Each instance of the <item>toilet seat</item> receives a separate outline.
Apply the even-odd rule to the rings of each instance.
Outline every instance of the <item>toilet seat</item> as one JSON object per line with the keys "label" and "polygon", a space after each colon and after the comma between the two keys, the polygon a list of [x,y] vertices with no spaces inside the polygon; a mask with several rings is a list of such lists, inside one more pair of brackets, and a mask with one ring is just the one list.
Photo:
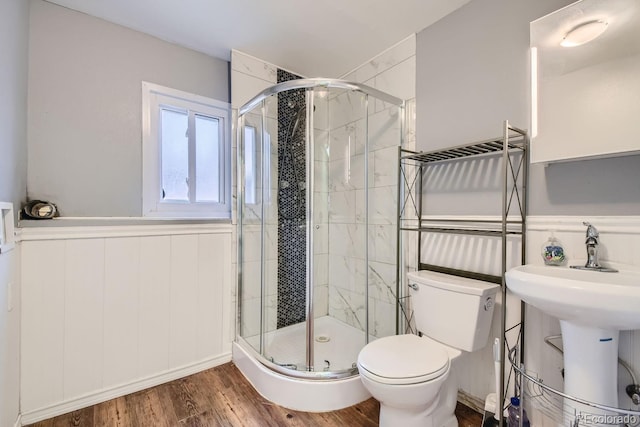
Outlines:
{"label": "toilet seat", "polygon": [[361,351],[358,357],[358,366],[362,374],[379,383],[397,385],[421,383],[433,380],[447,373],[450,365],[449,355],[443,346],[431,340],[418,337],[418,335],[406,334],[381,338],[366,345]]}

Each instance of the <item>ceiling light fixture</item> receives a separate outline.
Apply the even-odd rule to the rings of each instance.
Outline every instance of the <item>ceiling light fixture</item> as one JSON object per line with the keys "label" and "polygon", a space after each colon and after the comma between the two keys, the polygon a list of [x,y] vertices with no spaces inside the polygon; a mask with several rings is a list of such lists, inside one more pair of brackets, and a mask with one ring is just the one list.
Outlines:
{"label": "ceiling light fixture", "polygon": [[575,47],[590,42],[602,34],[607,28],[608,24],[606,21],[598,20],[587,21],[572,28],[564,37],[560,45],[564,47]]}

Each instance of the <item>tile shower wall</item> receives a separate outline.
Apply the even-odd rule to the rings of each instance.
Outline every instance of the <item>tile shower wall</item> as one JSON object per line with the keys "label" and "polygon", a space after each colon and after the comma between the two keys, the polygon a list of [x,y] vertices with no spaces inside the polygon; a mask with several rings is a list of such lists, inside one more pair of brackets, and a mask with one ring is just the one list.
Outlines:
{"label": "tile shower wall", "polygon": [[313,122],[314,130],[313,140],[314,154],[314,198],[313,202],[314,238],[314,294],[313,298],[314,318],[329,315],[328,303],[329,295],[329,158],[329,144],[330,140],[329,123],[329,110],[328,93],[317,90],[314,99],[314,118]]}
{"label": "tile shower wall", "polygon": [[[278,209],[278,240],[277,329],[305,321],[306,317],[306,201],[306,152],[305,147],[306,113],[305,90],[298,89],[279,93],[277,97],[278,143],[277,151],[278,155],[277,201]],[[301,77],[278,68],[277,75],[277,83],[298,79]]]}
{"label": "tile shower wall", "polygon": [[[278,213],[276,204],[272,202],[277,191],[278,158],[277,151],[277,98],[269,98],[264,107],[265,116],[263,120],[263,109],[245,114],[245,126],[256,128],[255,154],[256,164],[256,176],[262,176],[263,161],[264,157],[269,158],[268,164],[270,168],[264,181],[258,180],[255,187],[256,204],[245,203],[243,227],[244,231],[243,257],[244,261],[242,297],[243,297],[243,318],[241,332],[243,336],[248,337],[259,334],[263,320],[267,331],[277,328],[278,242]],[[265,302],[261,305],[261,276],[263,272],[261,258],[264,257]],[[262,198],[266,201],[262,210]]]}
{"label": "tile shower wall", "polygon": [[[250,220],[244,223],[245,246],[256,249],[245,252],[245,262],[243,274],[243,335],[247,337],[258,334],[260,330],[260,322],[264,319],[266,332],[304,319],[306,298],[304,249],[306,245],[306,230],[298,226],[304,224],[305,200],[304,130],[306,117],[302,114],[295,140],[289,150],[279,141],[284,141],[288,126],[295,124],[295,114],[305,101],[303,92],[299,91],[292,97],[278,96],[267,100],[265,108],[265,146],[258,142],[261,147],[269,146],[270,152],[257,147],[258,154],[271,156],[269,187],[264,193],[266,209],[264,219],[266,244],[264,253],[266,265],[266,291],[264,305],[264,318],[260,319],[260,260],[261,212],[248,211]],[[263,90],[279,82],[299,77],[275,66],[238,51],[232,51],[231,69],[232,95],[232,105],[237,116],[237,109]],[[316,261],[314,315],[318,317],[327,314],[326,267],[326,255]],[[250,125],[262,128],[261,110],[255,109],[256,114],[247,115]],[[318,201],[318,209],[314,209],[317,222],[322,216],[321,212],[326,210],[326,203]],[[284,200],[283,209],[278,209],[276,202],[281,193]],[[296,180],[292,176],[291,160],[296,160]],[[301,204],[296,207],[292,197],[301,198]],[[293,293],[288,291],[295,285],[302,288]],[[238,145],[234,139],[234,159]],[[278,186],[281,177],[287,184]],[[278,176],[282,166],[283,176]],[[298,186],[292,185],[295,181],[299,182]],[[287,228],[283,234],[281,226]],[[281,283],[280,277],[287,278]],[[234,186],[234,199],[237,192]],[[321,231],[326,231],[326,227],[322,227]]]}
{"label": "tile shower wall", "polygon": [[[249,338],[260,333],[261,305],[260,281],[261,273],[260,247],[261,237],[261,212],[249,211],[250,219],[244,223],[245,251],[245,261],[243,273],[243,326],[242,335]],[[234,126],[237,125],[237,113],[239,108],[263,90],[275,84],[277,79],[277,67],[246,54],[233,50],[231,54],[231,100],[234,117]],[[265,257],[267,282],[265,300],[263,306],[266,331],[275,330],[277,323],[277,214],[271,205],[265,221],[266,252]],[[274,156],[270,163],[272,165],[270,185],[268,193],[274,194],[277,190],[277,107],[269,104],[266,109],[266,132],[270,138],[271,149],[269,155]],[[234,179],[232,190],[234,200],[233,209],[233,221],[236,226],[237,176],[236,165],[237,151],[237,132],[233,131],[232,164],[232,175]],[[258,129],[262,128],[261,110],[257,110],[248,119],[248,124]],[[237,318],[237,290],[234,285],[232,299],[234,319]],[[234,278],[237,278],[237,250],[234,245],[233,254],[233,266]],[[233,244],[237,246],[237,230],[234,226]],[[267,144],[261,140],[256,142],[263,148]],[[258,194],[262,194],[263,187],[259,187]]]}
{"label": "tile shower wall", "polygon": [[[329,315],[364,331],[367,325],[365,297],[366,277],[366,227],[363,203],[365,199],[365,158],[366,122],[364,118],[366,105],[364,95],[356,92],[330,91],[328,95],[329,133],[328,195],[329,199],[328,221],[329,233],[328,249],[329,259]],[[359,207],[362,213],[357,217],[356,211]]]}
{"label": "tile shower wall", "polygon": [[[399,125],[395,110],[377,99],[370,107],[369,130],[365,126],[362,108],[358,116],[353,111],[357,97],[353,93],[335,97],[325,93],[315,97],[314,134],[315,181],[313,214],[316,227],[314,231],[314,316],[331,315],[349,324],[363,329],[366,323],[363,296],[365,290],[351,291],[349,281],[364,283],[365,273],[369,279],[370,331],[374,336],[383,336],[395,333],[395,265],[396,165]],[[341,78],[346,80],[364,83],[406,100],[406,122],[404,140],[405,147],[415,147],[415,37],[411,36]],[[232,104],[235,110],[262,90],[276,83],[278,67],[237,51],[232,51]],[[369,207],[370,227],[364,226],[364,137],[367,131],[370,137],[369,175],[370,193]],[[268,330],[276,329],[277,286],[269,285],[266,304]],[[364,233],[368,233],[370,262],[368,268],[362,264],[363,256],[350,257],[345,248],[363,248]],[[243,303],[248,312],[257,313],[258,295],[246,295]],[[346,172],[361,177],[347,187],[343,178]],[[271,246],[278,230],[273,224],[268,228]],[[276,187],[277,171],[272,170],[272,187]],[[273,268],[269,268],[269,276],[278,282]],[[363,107],[357,99],[358,107]]]}
{"label": "tile shower wall", "polygon": [[[361,327],[366,322],[363,303],[354,290],[350,289],[344,279],[346,272],[356,280],[366,274],[369,285],[369,330],[371,335],[379,337],[395,334],[396,237],[397,153],[400,133],[397,109],[377,99],[369,108],[368,121],[351,113],[353,121],[346,123],[341,118],[350,116],[343,113],[346,108],[355,108],[358,101],[354,95],[348,93],[329,99],[331,135],[330,197],[331,205],[329,214],[330,230],[329,253],[333,254],[329,270],[329,311],[331,315],[356,327]],[[411,149],[415,143],[415,36],[411,36],[340,78],[365,84],[405,100],[406,119],[404,147]],[[364,165],[364,137],[368,134],[369,140],[369,226],[365,225],[364,187],[356,181],[345,187],[341,187],[346,165],[350,167],[352,176],[357,176]],[[369,241],[369,264],[365,267],[349,254],[339,255],[345,250],[335,251],[349,239],[358,246],[362,227],[366,227]],[[333,157],[335,151],[347,153],[347,161]],[[352,203],[348,210],[339,207],[341,203]],[[346,218],[336,213],[340,211],[352,212]]]}

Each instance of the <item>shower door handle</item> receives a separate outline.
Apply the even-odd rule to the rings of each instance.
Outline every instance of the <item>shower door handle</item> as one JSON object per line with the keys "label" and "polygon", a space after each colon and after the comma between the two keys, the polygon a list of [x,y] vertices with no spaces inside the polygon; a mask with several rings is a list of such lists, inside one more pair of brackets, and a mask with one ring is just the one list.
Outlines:
{"label": "shower door handle", "polygon": [[415,291],[419,291],[419,287],[418,284],[413,283],[409,283],[408,286]]}

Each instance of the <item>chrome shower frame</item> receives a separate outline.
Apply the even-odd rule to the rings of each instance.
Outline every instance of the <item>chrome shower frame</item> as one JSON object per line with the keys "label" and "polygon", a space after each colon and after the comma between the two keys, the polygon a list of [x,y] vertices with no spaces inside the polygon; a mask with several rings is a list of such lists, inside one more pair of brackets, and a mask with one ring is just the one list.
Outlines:
{"label": "chrome shower frame", "polygon": [[[404,146],[405,122],[404,113],[405,101],[366,85],[336,79],[312,78],[286,81],[267,88],[238,109],[236,136],[237,146],[237,234],[238,238],[237,253],[237,304],[235,341],[244,343],[244,348],[249,350],[262,364],[273,371],[295,378],[322,380],[342,379],[357,375],[357,368],[317,372],[313,371],[313,335],[314,331],[313,282],[313,203],[314,165],[313,114],[314,89],[340,89],[357,92],[364,95],[366,112],[365,119],[368,124],[369,96],[400,108],[400,130],[399,145]],[[259,349],[255,349],[240,335],[243,306],[241,298],[243,287],[243,237],[244,161],[244,147],[242,142],[245,114],[257,108],[264,108],[264,101],[271,96],[297,89],[306,89],[306,95],[306,178],[307,186],[306,197],[306,293],[306,362],[308,370],[292,370],[264,358],[265,315],[262,303],[260,307],[261,328]],[[263,259],[260,275],[261,281],[260,296],[263,301],[266,294],[266,273],[264,264],[265,244],[263,236],[261,251]],[[365,222],[369,224],[369,189],[368,174],[365,174]],[[365,311],[369,313],[369,277],[365,273]],[[369,315],[367,314],[364,334],[366,344],[369,340]],[[365,256],[368,261],[368,233],[365,233]],[[266,134],[265,114],[263,110],[262,119],[262,135]],[[265,208],[262,204],[262,225],[264,237]],[[369,152],[369,138],[367,138],[365,152]],[[365,156],[365,167],[368,171],[368,156]],[[263,181],[262,186],[264,192],[265,186]]]}

